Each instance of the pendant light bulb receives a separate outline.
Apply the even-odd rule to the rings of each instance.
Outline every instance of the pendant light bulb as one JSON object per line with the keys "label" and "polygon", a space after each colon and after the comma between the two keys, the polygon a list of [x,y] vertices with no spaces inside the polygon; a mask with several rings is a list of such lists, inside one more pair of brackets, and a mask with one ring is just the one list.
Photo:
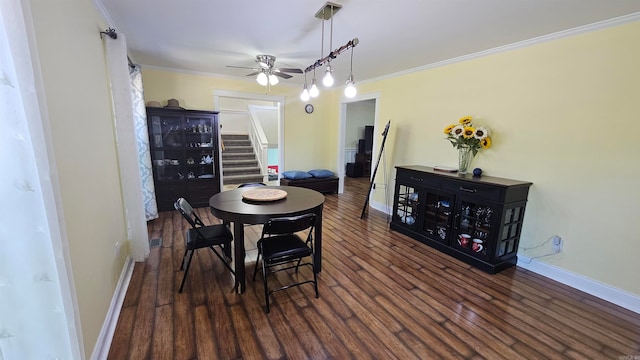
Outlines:
{"label": "pendant light bulb", "polygon": [[309,90],[309,94],[310,96],[315,98],[316,97],[319,95],[319,90],[316,84],[316,80],[314,79],[313,78],[311,87]]}
{"label": "pendant light bulb", "polygon": [[310,99],[310,95],[308,90],[307,87],[306,82],[303,87],[303,90],[300,96],[301,101],[305,102],[309,100]]}
{"label": "pendant light bulb", "polygon": [[276,85],[280,82],[279,81],[278,77],[272,74],[271,73],[268,77],[268,78],[270,85]]}
{"label": "pendant light bulb", "polygon": [[261,73],[257,75],[256,81],[262,86],[266,86],[268,83],[268,79],[267,75],[263,72],[261,72]]}
{"label": "pendant light bulb", "polygon": [[326,70],[325,75],[323,79],[323,84],[325,87],[329,87],[333,86],[334,82],[334,79],[332,75],[332,70],[330,64],[328,64]]}
{"label": "pendant light bulb", "polygon": [[345,96],[348,98],[352,98],[356,96],[357,92],[357,90],[354,84],[353,77],[351,74],[346,82],[346,86],[344,92]]}

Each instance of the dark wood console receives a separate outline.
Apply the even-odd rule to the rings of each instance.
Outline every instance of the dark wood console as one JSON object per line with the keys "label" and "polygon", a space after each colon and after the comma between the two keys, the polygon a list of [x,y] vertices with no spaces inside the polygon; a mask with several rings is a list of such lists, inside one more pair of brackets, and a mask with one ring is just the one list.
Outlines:
{"label": "dark wood console", "polygon": [[470,174],[464,175],[437,171],[430,167],[418,166],[397,166],[393,214],[390,228],[405,234],[456,258],[490,273],[496,273],[517,263],[517,253],[529,188],[533,183],[487,176],[474,177]]}

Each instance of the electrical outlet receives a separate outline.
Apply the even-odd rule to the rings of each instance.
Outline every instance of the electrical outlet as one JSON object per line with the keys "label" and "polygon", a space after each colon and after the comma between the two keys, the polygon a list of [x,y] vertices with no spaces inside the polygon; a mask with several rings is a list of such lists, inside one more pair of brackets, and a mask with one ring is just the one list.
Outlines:
{"label": "electrical outlet", "polygon": [[552,248],[554,253],[559,253],[562,249],[562,239],[560,236],[556,235],[555,234],[552,238]]}

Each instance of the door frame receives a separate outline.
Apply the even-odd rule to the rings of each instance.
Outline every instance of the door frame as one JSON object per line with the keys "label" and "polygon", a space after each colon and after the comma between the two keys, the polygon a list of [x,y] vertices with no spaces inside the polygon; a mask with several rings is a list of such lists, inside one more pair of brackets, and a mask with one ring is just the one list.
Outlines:
{"label": "door frame", "polygon": [[[374,134],[378,132],[378,120],[380,96],[380,92],[376,92],[359,95],[353,98],[341,97],[339,105],[338,143],[337,160],[337,170],[339,181],[338,193],[343,193],[344,191],[345,162],[344,149],[346,140],[345,137],[347,117],[347,106],[352,103],[368,100],[375,100],[374,115]],[[377,158],[377,151],[380,140],[374,136],[373,142],[372,159]],[[375,165],[372,160],[372,166],[371,176],[373,176],[374,168]]]}
{"label": "door frame", "polygon": [[[240,99],[246,100],[267,101],[274,102],[277,110],[278,124],[278,169],[284,169],[284,112],[285,96],[279,96],[264,94],[252,93],[235,91],[217,90],[213,92],[214,102],[214,111],[220,111],[220,103],[219,101],[221,97]],[[222,188],[222,175],[221,177],[221,190]],[[220,162],[219,161],[221,167],[221,160]]]}

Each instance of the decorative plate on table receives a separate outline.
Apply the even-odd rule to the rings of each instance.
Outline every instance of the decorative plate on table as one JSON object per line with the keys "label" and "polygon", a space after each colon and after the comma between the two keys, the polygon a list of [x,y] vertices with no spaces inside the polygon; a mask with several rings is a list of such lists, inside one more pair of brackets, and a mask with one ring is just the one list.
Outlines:
{"label": "decorative plate on table", "polygon": [[263,202],[274,201],[282,199],[287,196],[287,192],[283,190],[277,189],[253,189],[248,191],[247,191],[242,194],[243,199],[251,201],[256,201]]}

